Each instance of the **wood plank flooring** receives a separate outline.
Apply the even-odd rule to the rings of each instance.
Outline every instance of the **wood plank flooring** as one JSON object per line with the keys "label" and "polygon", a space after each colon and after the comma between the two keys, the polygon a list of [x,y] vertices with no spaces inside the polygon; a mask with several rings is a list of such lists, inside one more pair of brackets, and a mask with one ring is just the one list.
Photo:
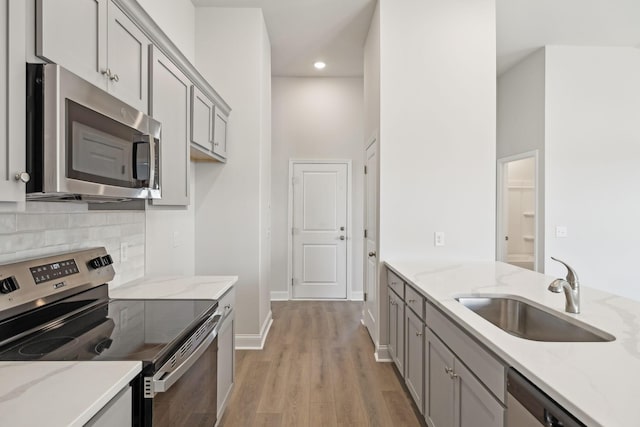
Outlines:
{"label": "wood plank flooring", "polygon": [[263,351],[236,351],[236,384],[220,424],[224,427],[277,426],[395,426],[421,426],[410,399],[390,363],[378,363],[374,360],[372,343],[364,326],[360,323],[362,303],[349,302],[289,301],[272,303],[273,323]]}

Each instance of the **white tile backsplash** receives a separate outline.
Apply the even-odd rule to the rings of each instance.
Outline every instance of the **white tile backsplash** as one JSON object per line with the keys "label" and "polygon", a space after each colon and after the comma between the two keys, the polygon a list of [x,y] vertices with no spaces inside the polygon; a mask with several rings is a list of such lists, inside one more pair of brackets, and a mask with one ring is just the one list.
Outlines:
{"label": "white tile backsplash", "polygon": [[[44,202],[27,202],[25,211],[16,213],[0,213],[0,263],[7,263],[25,259],[98,246],[104,246],[113,257],[116,276],[112,284],[116,286],[144,276],[145,248],[145,211],[88,211],[86,204],[76,203]],[[124,242],[128,247],[128,260],[122,264],[120,258],[120,247]]]}

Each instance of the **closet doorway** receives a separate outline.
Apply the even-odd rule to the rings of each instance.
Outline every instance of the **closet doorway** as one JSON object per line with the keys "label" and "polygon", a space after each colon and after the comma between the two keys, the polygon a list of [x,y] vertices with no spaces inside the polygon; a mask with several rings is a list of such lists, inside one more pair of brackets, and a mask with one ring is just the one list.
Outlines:
{"label": "closet doorway", "polygon": [[538,211],[538,156],[536,151],[514,156],[498,159],[498,194],[497,255],[498,260],[527,269],[538,271],[538,244],[539,240]]}

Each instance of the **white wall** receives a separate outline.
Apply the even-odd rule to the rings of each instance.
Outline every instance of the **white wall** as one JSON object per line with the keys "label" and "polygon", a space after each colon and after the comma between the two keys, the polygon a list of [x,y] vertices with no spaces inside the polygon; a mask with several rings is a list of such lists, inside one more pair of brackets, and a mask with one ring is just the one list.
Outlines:
{"label": "white wall", "polygon": [[[527,152],[538,151],[538,175],[537,186],[538,204],[537,225],[539,230],[545,230],[545,78],[545,49],[541,48],[528,56],[510,69],[498,76],[497,87],[497,159],[518,155]],[[539,262],[538,271],[544,272],[545,246],[544,233],[539,233],[537,244]]]}
{"label": "white wall", "polygon": [[191,0],[137,0],[137,1],[190,61],[195,63],[195,8]]}
{"label": "white wall", "polygon": [[196,166],[196,274],[227,274],[238,275],[237,293],[236,336],[238,345],[257,339],[263,327],[270,319],[269,285],[263,282],[268,274],[269,239],[268,234],[270,195],[266,195],[268,184],[260,181],[270,176],[269,156],[270,146],[270,110],[269,89],[271,85],[268,60],[270,47],[261,10],[248,8],[217,8],[201,7],[196,11],[196,65],[202,74],[232,107],[228,129],[228,160],[227,164],[201,163]]}
{"label": "white wall", "polygon": [[365,108],[364,137],[362,142],[365,149],[370,143],[372,136],[379,133],[380,123],[380,21],[380,2],[378,2],[373,15],[364,48],[364,102]]}
{"label": "white wall", "polygon": [[[547,210],[546,253],[567,261],[576,269],[583,284],[640,300],[640,273],[634,267],[640,258],[640,192],[638,186],[640,175],[638,164],[640,157],[640,50],[635,48],[572,47],[547,46],[546,72],[547,124],[547,177],[546,194]],[[564,276],[564,269],[547,258],[546,265],[548,274]],[[556,225],[568,226],[568,238],[555,238]]]}
{"label": "white wall", "polygon": [[362,298],[363,242],[363,148],[363,80],[359,78],[274,78],[272,83],[273,97],[272,195],[273,211],[272,223],[273,227],[271,289],[273,298],[281,299],[286,297],[289,287],[287,280],[288,252],[287,242],[289,238],[288,219],[289,160],[310,160],[351,159],[353,168],[352,209],[352,224],[348,224],[349,236],[352,240],[353,261],[351,266],[352,292],[356,298]]}
{"label": "white wall", "polygon": [[[494,0],[458,0],[443,2],[418,2],[414,0],[380,0],[381,33],[380,214],[380,260],[401,256],[417,256],[433,258],[453,257],[457,259],[495,259],[495,154],[496,83],[495,8]],[[446,246],[434,247],[434,231],[445,231]]]}

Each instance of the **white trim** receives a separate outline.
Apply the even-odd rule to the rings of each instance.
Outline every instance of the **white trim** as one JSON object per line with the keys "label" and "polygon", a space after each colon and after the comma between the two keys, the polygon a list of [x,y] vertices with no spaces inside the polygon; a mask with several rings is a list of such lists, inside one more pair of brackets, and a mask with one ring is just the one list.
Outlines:
{"label": "white trim", "polygon": [[393,362],[393,361],[390,354],[389,347],[388,345],[379,345],[375,352],[374,351],[374,355],[376,362]]}
{"label": "white trim", "polygon": [[271,301],[288,301],[289,299],[289,291],[270,291]]}
{"label": "white trim", "polygon": [[[289,300],[293,300],[292,289],[293,267],[292,260],[293,242],[291,230],[293,226],[293,168],[295,164],[346,164],[347,168],[347,228],[346,232],[347,246],[346,275],[346,300],[352,300],[352,266],[353,262],[352,255],[353,228],[352,211],[353,200],[352,179],[352,160],[348,159],[315,159],[311,160],[303,159],[290,159],[289,164],[288,187],[288,213],[287,232],[288,236],[287,241],[288,248],[287,253],[287,291]],[[317,300],[326,300],[324,299],[314,299]]]}
{"label": "white trim", "polygon": [[539,198],[540,192],[539,151],[538,149],[514,155],[497,159],[497,178],[496,231],[496,259],[501,262],[504,257],[503,249],[504,229],[504,223],[506,207],[504,203],[505,198],[504,194],[507,189],[507,184],[504,180],[505,175],[504,172],[507,163],[528,158],[534,158],[535,164],[535,176],[534,180],[535,194],[535,207],[534,230],[535,241],[534,244],[534,271],[540,271],[539,267],[541,263],[539,251],[539,246],[542,241],[541,232],[539,224],[541,214],[540,209],[540,202]]}
{"label": "white trim", "polygon": [[273,322],[272,313],[270,310],[262,326],[260,334],[235,334],[235,350],[262,350],[267,337],[271,326]]}

